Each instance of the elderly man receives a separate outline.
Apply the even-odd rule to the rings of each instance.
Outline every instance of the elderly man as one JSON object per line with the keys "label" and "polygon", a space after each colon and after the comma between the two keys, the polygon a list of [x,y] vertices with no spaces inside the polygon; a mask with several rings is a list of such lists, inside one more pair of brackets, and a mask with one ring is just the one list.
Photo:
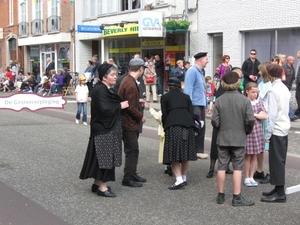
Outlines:
{"label": "elderly man", "polygon": [[51,76],[50,71],[54,69],[55,69],[55,63],[50,59],[52,58],[47,58],[46,61],[47,63],[46,67],[46,72],[45,70],[46,73],[46,77],[47,75],[49,79]]}
{"label": "elderly man", "polygon": [[203,159],[208,157],[208,154],[205,154],[204,151],[205,127],[206,129],[205,122],[205,109],[207,106],[206,96],[205,89],[205,80],[204,76],[203,71],[208,62],[207,52],[200,52],[194,56],[195,60],[195,65],[191,67],[187,70],[185,74],[184,84],[184,92],[190,96],[192,102],[195,115],[199,117],[199,120],[204,121],[204,125],[201,129],[200,134],[195,138],[196,146],[197,157]]}

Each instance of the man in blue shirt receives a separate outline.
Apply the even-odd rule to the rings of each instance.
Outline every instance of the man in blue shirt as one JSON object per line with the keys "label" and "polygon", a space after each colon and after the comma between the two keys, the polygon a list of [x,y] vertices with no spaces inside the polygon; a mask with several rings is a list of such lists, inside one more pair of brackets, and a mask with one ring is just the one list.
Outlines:
{"label": "man in blue shirt", "polygon": [[208,61],[207,52],[200,52],[194,56],[195,60],[195,64],[187,70],[185,74],[184,85],[184,92],[190,96],[192,102],[195,115],[199,117],[199,120],[204,122],[204,124],[201,130],[199,135],[195,137],[197,157],[203,159],[208,157],[208,154],[205,154],[204,151],[205,127],[206,129],[205,123],[205,110],[207,106],[206,96],[205,89],[205,80],[203,71]]}

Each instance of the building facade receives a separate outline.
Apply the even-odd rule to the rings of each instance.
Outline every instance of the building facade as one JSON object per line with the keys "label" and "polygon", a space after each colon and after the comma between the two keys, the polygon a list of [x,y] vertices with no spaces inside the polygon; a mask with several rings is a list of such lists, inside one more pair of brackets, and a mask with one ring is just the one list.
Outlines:
{"label": "building facade", "polygon": [[72,1],[68,1],[68,3],[64,1],[51,0],[47,1],[40,0],[30,1],[19,0],[18,3],[18,45],[21,50],[22,62],[25,72],[29,71],[34,73],[39,81],[42,72],[46,70],[47,62],[47,57],[54,61],[56,70],[60,70],[66,67],[75,72],[73,61],[74,55],[74,5]]}
{"label": "building facade", "polygon": [[[167,71],[165,75],[167,77],[172,68],[175,68],[176,60],[184,58],[186,32],[178,32],[166,33],[161,24],[163,20],[181,20],[185,18],[184,11],[185,1],[165,0],[118,0],[114,1],[104,0],[92,0],[80,1],[75,2],[75,10],[80,9],[84,9],[81,13],[77,14],[75,19],[76,29],[76,69],[80,74],[86,69],[86,61],[96,54],[101,62],[113,58],[121,71],[125,70],[129,61],[135,54],[139,54],[142,58],[146,56],[149,57],[159,54],[165,62]],[[139,30],[147,28],[142,26],[153,26],[153,33],[144,34],[140,35]],[[195,10],[188,14],[190,18],[196,21],[197,16],[197,11]],[[189,7],[196,8],[196,1],[193,0],[189,2]],[[197,30],[197,23],[192,23],[190,29]],[[161,28],[161,35],[153,36],[154,33]]]}
{"label": "building facade", "polygon": [[0,17],[0,71],[0,77],[7,67],[11,66],[11,64],[16,64],[20,63],[21,55],[21,51],[18,47],[17,41],[18,39],[18,5],[15,1],[11,0],[5,1],[0,1],[0,6],[1,10]]}

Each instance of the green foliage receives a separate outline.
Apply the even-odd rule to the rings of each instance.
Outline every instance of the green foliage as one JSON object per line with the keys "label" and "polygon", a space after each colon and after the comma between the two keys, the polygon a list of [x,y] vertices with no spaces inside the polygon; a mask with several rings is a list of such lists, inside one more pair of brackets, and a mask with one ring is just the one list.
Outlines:
{"label": "green foliage", "polygon": [[167,20],[169,21],[165,21],[161,24],[165,27],[188,27],[191,23],[191,21],[183,20]]}

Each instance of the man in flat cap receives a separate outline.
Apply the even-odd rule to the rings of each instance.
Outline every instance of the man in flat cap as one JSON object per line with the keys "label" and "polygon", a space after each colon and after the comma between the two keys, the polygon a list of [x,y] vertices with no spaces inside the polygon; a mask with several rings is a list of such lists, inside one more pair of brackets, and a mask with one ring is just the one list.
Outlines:
{"label": "man in flat cap", "polygon": [[141,187],[143,184],[139,182],[145,182],[147,180],[137,175],[137,168],[139,152],[139,147],[138,142],[140,123],[144,123],[146,119],[143,115],[143,113],[139,110],[140,106],[139,98],[140,100],[139,88],[136,80],[143,75],[145,66],[143,60],[139,58],[132,58],[129,63],[129,71],[128,75],[124,77],[120,85],[119,89],[118,94],[123,100],[127,100],[129,105],[125,114],[122,115],[123,136],[124,150],[125,156],[124,175],[122,183],[123,186],[136,187]]}
{"label": "man in flat cap", "polygon": [[205,89],[205,80],[203,70],[208,62],[207,52],[200,52],[194,56],[195,60],[195,65],[189,68],[186,72],[184,82],[184,92],[190,96],[193,106],[194,114],[199,116],[200,120],[204,122],[204,124],[201,130],[199,135],[195,137],[197,157],[203,159],[208,157],[208,154],[204,153],[204,147],[205,131],[206,127],[205,124],[205,109],[207,106],[206,96]]}

